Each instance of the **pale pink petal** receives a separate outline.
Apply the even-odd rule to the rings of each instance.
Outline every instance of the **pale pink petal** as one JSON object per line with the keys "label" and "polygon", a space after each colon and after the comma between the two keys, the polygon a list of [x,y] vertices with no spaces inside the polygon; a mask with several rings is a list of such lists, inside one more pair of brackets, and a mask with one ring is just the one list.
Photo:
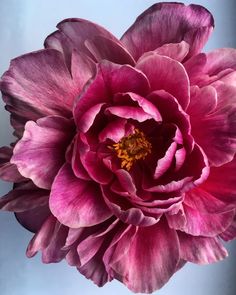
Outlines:
{"label": "pale pink petal", "polygon": [[38,120],[37,122],[29,121],[25,127],[25,131],[21,140],[16,145],[13,152],[13,156],[11,159],[11,163],[15,164],[20,172],[24,177],[29,178],[39,187],[46,189],[49,189],[58,171],[65,161],[65,151],[71,140],[73,135],[73,126],[71,121],[62,117],[56,116],[49,116]]}
{"label": "pale pink petal", "polygon": [[60,170],[53,183],[50,197],[49,202],[51,211],[57,218],[60,222],[70,227],[75,228],[86,226],[90,226],[95,225],[109,218],[112,214],[108,208],[103,200],[101,192],[98,185],[95,183],[76,178],[69,164],[65,164]]}
{"label": "pale pink petal", "polygon": [[188,106],[189,102],[189,81],[188,76],[182,64],[168,57],[159,55],[154,53],[140,59],[136,65],[137,69],[141,70],[148,78],[151,86],[152,91],[159,90],[164,90],[169,93],[173,95],[178,101],[184,110]]}
{"label": "pale pink petal", "polygon": [[190,51],[188,56],[191,56],[199,52],[200,52],[212,31],[214,26],[214,21],[212,15],[204,7],[194,4],[187,6],[181,3],[157,3],[152,6],[141,14],[134,23],[123,36],[120,40],[131,53],[136,60],[144,53],[155,49],[167,43],[177,43],[183,40],[187,42],[190,46]]}
{"label": "pale pink petal", "polygon": [[179,232],[178,235],[180,243],[180,257],[185,260],[193,263],[202,264],[208,264],[217,262],[224,259],[228,256],[227,251],[223,246],[220,241],[216,238],[196,237],[195,237],[188,235]]}
{"label": "pale pink petal", "polygon": [[181,43],[175,43],[165,44],[155,50],[154,50],[157,54],[166,56],[171,58],[180,62],[182,62],[189,52],[189,44],[184,41],[179,42]]}

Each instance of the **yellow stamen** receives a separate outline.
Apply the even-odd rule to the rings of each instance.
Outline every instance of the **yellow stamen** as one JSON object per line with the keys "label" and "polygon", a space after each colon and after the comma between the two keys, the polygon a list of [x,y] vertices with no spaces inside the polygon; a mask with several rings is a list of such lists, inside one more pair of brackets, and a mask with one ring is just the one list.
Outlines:
{"label": "yellow stamen", "polygon": [[134,129],[135,133],[134,133],[122,138],[118,143],[113,144],[111,148],[115,150],[117,154],[117,157],[121,159],[121,168],[123,168],[129,171],[136,160],[145,159],[147,155],[151,153],[151,149],[152,147],[151,143],[147,140],[143,132],[137,129]]}

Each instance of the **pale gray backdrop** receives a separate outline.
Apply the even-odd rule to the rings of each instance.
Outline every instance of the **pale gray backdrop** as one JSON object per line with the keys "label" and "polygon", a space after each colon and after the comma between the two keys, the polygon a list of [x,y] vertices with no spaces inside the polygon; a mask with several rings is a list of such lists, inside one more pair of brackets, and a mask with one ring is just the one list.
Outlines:
{"label": "pale gray backdrop", "polygon": [[[69,0],[65,1],[55,0],[0,0],[0,75],[8,68],[9,62],[13,57],[41,48],[45,37],[55,29],[55,25],[64,18],[73,17],[87,18],[104,26],[119,37],[133,22],[140,13],[156,1],[138,0],[121,0],[117,1],[105,0]],[[74,294],[91,295],[122,294],[127,295],[132,293],[118,282],[114,281],[99,289],[91,281],[87,280],[73,268],[68,266],[63,262],[59,264],[43,265],[40,260],[40,254],[30,260],[25,257],[25,250],[32,234],[23,229],[16,221],[12,214],[0,212],[0,295],[69,295]],[[163,289],[155,293],[161,295],[236,295],[236,242],[232,242],[228,247],[230,256],[226,260],[217,264],[208,266],[200,266],[189,264],[175,275]],[[236,47],[236,20],[235,16],[236,8],[236,0],[217,0],[199,1],[181,1],[187,4],[194,3],[205,5],[214,15],[216,26],[215,32],[206,46],[206,50],[222,47]],[[0,102],[0,146],[10,143],[12,139],[8,115]],[[1,196],[12,187],[6,183],[0,182],[0,190]]]}

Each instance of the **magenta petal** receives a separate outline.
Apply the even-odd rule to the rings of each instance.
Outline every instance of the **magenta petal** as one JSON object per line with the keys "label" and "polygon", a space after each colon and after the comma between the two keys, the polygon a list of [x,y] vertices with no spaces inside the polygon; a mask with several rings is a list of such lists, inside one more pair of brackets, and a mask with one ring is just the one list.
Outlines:
{"label": "magenta petal", "polygon": [[236,238],[236,216],[235,216],[233,221],[230,226],[226,229],[226,231],[221,234],[220,235],[221,238],[225,241],[230,241]]}
{"label": "magenta petal", "polygon": [[119,142],[120,139],[124,136],[125,136],[125,126],[127,122],[127,120],[120,118],[116,118],[118,119],[113,120],[107,124],[105,128],[99,133],[99,141],[102,142],[106,141],[106,139],[110,139],[114,141],[115,142]]}
{"label": "magenta petal", "polygon": [[[133,292],[150,293],[162,287],[174,273],[179,260],[179,244],[177,235],[175,231],[171,229],[170,230],[164,221],[155,225],[147,227],[140,227],[135,235],[131,239],[124,235],[118,242],[113,249],[112,260],[107,262],[117,278],[121,281]],[[128,239],[129,243],[129,248],[124,251],[124,246],[119,247],[126,241],[123,239]],[[119,259],[115,259],[117,255]]]}
{"label": "magenta petal", "polygon": [[5,181],[14,182],[16,183],[19,182],[26,180],[19,172],[16,165],[10,163],[10,160],[12,156],[13,150],[13,148],[4,146],[6,147],[0,147],[0,178]]}
{"label": "magenta petal", "polygon": [[30,210],[39,207],[44,206],[48,204],[49,191],[41,189],[35,186],[31,181],[29,181],[18,184],[17,187],[12,190],[7,194],[4,196],[0,198],[0,209],[3,210],[16,212],[20,212]]}
{"label": "magenta petal", "polygon": [[221,213],[211,214],[203,213],[188,206],[184,204],[184,210],[186,221],[186,223],[184,227],[179,229],[190,235],[197,236],[213,237],[221,233],[227,229],[230,225],[232,222],[234,215],[234,210],[226,212]]}
{"label": "magenta petal", "polygon": [[81,227],[86,226],[91,226],[100,223],[105,220],[109,218],[112,214],[104,202],[98,184],[76,178],[71,169],[70,164],[65,164],[60,170],[53,183],[49,202],[51,211],[57,218],[61,223],[73,228]]}
{"label": "magenta petal", "polygon": [[94,57],[93,56],[85,45],[85,42],[88,38],[88,40],[92,39],[97,36],[101,36],[112,40],[115,42],[119,43],[119,40],[118,40],[109,32],[104,28],[94,23],[84,19],[74,18],[70,18],[64,20],[57,25],[58,29],[67,37],[69,38],[74,47],[75,48],[80,52],[84,53],[90,56],[90,57]]}
{"label": "magenta petal", "polygon": [[132,67],[128,65],[120,65],[112,63],[108,61],[102,61],[98,66],[97,73],[93,80],[89,82],[85,88],[85,91],[81,93],[79,99],[75,105],[74,110],[74,117],[78,128],[80,127],[79,123],[81,118],[85,112],[95,105],[102,103],[112,103],[112,97],[117,93],[132,92],[136,93],[140,95],[146,95],[149,90],[149,83],[146,77],[143,73]]}
{"label": "magenta petal", "polygon": [[73,126],[70,120],[57,116],[50,116],[38,120],[36,123],[32,121],[27,122],[23,136],[21,140],[16,145],[13,152],[13,156],[11,160],[11,163],[15,164],[20,172],[24,177],[29,178],[39,187],[49,189],[58,171],[65,161],[65,151],[72,137]]}
{"label": "magenta petal", "polygon": [[119,195],[113,192],[108,188],[104,186],[102,188],[103,196],[107,205],[115,216],[117,216],[122,222],[130,224],[137,226],[148,226],[152,225],[156,223],[160,220],[161,214],[156,214],[152,216],[145,215],[143,211],[139,208],[135,208],[129,201],[122,196]]}
{"label": "magenta petal", "polygon": [[96,60],[97,61],[99,62],[104,59],[108,60],[115,63],[122,64],[129,64],[133,66],[135,62],[133,58],[127,50],[128,49],[125,49],[120,42],[110,39],[107,38],[103,36],[95,36],[94,38],[86,40],[85,43],[86,46],[92,54]]}
{"label": "magenta petal", "polygon": [[66,236],[68,232],[68,228],[62,225],[51,215],[50,215],[44,223],[41,228],[38,232],[29,243],[26,253],[28,257],[33,257],[38,251],[42,250],[42,261],[45,263],[59,262],[64,258],[67,252],[61,249],[65,242]]}
{"label": "magenta petal", "polygon": [[217,238],[194,237],[180,232],[178,233],[180,244],[180,257],[185,260],[193,263],[202,264],[208,264],[216,262],[222,260],[228,256],[227,251],[220,242]]}
{"label": "magenta petal", "polygon": [[37,207],[30,209],[29,210],[15,213],[16,218],[19,223],[25,228],[30,231],[35,233],[38,232],[45,221],[51,214],[50,210],[49,209],[48,204],[45,205],[43,201],[41,206],[38,205]]}
{"label": "magenta petal", "polygon": [[148,77],[151,87],[152,91],[159,90],[164,90],[168,92],[174,96],[178,101],[184,110],[188,106],[189,102],[189,81],[188,76],[182,64],[165,56],[162,56],[154,53],[140,59],[137,64],[136,67],[144,73]]}
{"label": "magenta petal", "polygon": [[126,46],[136,60],[144,53],[155,49],[165,44],[172,43],[177,43],[183,40],[187,42],[190,46],[190,51],[188,56],[191,56],[201,51],[201,50],[212,31],[214,24],[213,16],[204,7],[197,5],[193,5],[186,6],[181,3],[157,3],[152,6],[141,14],[134,23],[121,38],[122,43]]}
{"label": "magenta petal", "polygon": [[200,188],[196,187],[196,188],[186,192],[184,203],[195,210],[199,211],[203,213],[219,213],[226,212],[230,210],[234,209],[235,204],[228,204],[218,199],[206,191]]}
{"label": "magenta petal", "polygon": [[236,202],[236,186],[235,175],[232,171],[236,171],[236,156],[232,161],[226,164],[219,167],[212,167],[211,170],[210,174],[207,180],[202,186],[202,188],[211,194],[218,199],[226,203],[227,204],[235,204]]}
{"label": "magenta petal", "polygon": [[0,85],[1,91],[8,95],[5,99],[6,104],[14,107],[16,113],[22,116],[26,113],[32,110],[39,117],[50,115],[61,115],[67,117],[71,117],[71,111],[74,99],[78,93],[77,92],[76,86],[73,82],[69,71],[66,66],[62,55],[59,51],[52,49],[43,50],[27,54],[12,60],[10,68],[3,76]]}
{"label": "magenta petal", "polygon": [[[193,135],[196,141],[202,148],[206,154],[212,166],[220,166],[232,160],[235,154],[236,148],[236,104],[235,99],[236,91],[236,87],[221,83],[214,86],[216,90],[211,90],[212,94],[204,97],[209,97],[207,100],[210,105],[206,106],[203,100],[198,107],[195,107],[195,111],[190,113],[191,117],[192,129]],[[202,116],[203,108],[205,112],[211,110],[215,105],[215,108],[210,114]],[[215,97],[217,93],[217,107],[215,102],[216,98]]]}

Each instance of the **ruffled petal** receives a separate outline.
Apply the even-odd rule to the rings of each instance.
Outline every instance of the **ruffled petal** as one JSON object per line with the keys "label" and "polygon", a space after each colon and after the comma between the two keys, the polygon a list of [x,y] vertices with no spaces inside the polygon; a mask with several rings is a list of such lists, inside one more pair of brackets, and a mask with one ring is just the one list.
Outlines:
{"label": "ruffled petal", "polygon": [[155,4],[141,14],[130,28],[126,32],[121,39],[122,42],[131,53],[136,60],[144,53],[155,49],[167,43],[177,43],[183,40],[187,42],[190,46],[189,56],[195,55],[196,53],[200,52],[212,31],[214,26],[214,21],[212,15],[204,7],[194,4],[187,6],[181,3],[173,3],[159,3]]}
{"label": "ruffled petal", "polygon": [[28,257],[32,257],[37,254],[38,251],[42,250],[42,261],[45,263],[53,263],[61,261],[66,255],[67,251],[61,249],[65,243],[66,237],[69,229],[62,225],[51,215],[46,219],[46,220],[38,232],[29,243],[26,253]]}
{"label": "ruffled petal", "polygon": [[135,67],[140,70],[148,77],[151,87],[151,91],[160,90],[164,90],[169,93],[173,95],[178,101],[184,110],[188,106],[189,102],[189,80],[186,72],[182,64],[168,57],[159,55],[155,53],[150,53],[150,54],[140,59]]}
{"label": "ruffled petal", "polygon": [[176,232],[168,227],[164,220],[153,226],[138,228],[137,233],[130,236],[125,235],[111,248],[112,252],[110,259],[107,259],[107,263],[112,271],[115,277],[124,283],[131,291],[135,292],[150,293],[162,287],[174,273],[179,260],[179,244]]}
{"label": "ruffled petal", "polygon": [[53,183],[50,197],[49,202],[51,211],[57,218],[61,223],[73,228],[76,228],[86,226],[91,226],[100,223],[105,220],[109,218],[112,214],[104,202],[98,184],[76,178],[69,164],[65,164],[60,170]]}
{"label": "ruffled petal", "polygon": [[228,256],[227,251],[220,242],[217,238],[195,237],[188,235],[179,232],[178,235],[180,243],[180,257],[185,260],[193,263],[202,264],[208,264],[217,262],[221,260],[222,260]]}
{"label": "ruffled petal", "polygon": [[96,76],[86,85],[84,93],[82,92],[74,108],[74,116],[76,124],[80,129],[80,121],[85,112],[95,105],[102,103],[112,103],[113,96],[117,93],[132,92],[145,96],[149,91],[149,83],[147,79],[143,73],[136,69],[128,65],[120,65],[114,64],[108,61],[102,61],[98,66],[98,70]]}
{"label": "ruffled petal", "polygon": [[70,120],[57,116],[50,116],[38,120],[36,123],[32,121],[27,122],[23,136],[21,140],[16,145],[13,152],[13,156],[11,159],[11,163],[15,164],[20,172],[24,177],[29,178],[39,187],[46,189],[49,189],[58,171],[65,161],[65,152],[68,145],[72,138],[73,132],[73,126]]}

